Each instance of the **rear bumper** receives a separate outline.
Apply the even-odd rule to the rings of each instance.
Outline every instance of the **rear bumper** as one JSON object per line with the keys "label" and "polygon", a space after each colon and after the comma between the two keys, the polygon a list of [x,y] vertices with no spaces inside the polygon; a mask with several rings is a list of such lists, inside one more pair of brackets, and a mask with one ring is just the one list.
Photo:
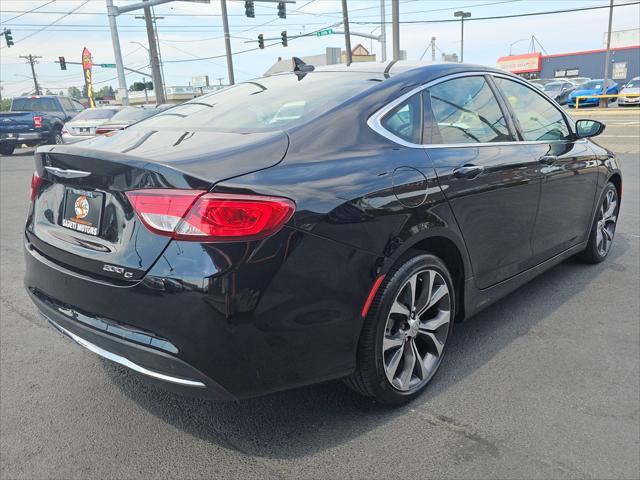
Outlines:
{"label": "rear bumper", "polygon": [[63,134],[62,136],[63,144],[73,144],[89,139],[94,138],[94,136],[92,135],[73,135]]}
{"label": "rear bumper", "polygon": [[[376,258],[369,253],[286,228],[266,241],[249,244],[211,245],[173,241],[142,281],[130,285],[112,284],[103,279],[94,279],[55,262],[41,253],[27,240],[25,285],[37,307],[51,324],[81,345],[106,358],[195,394],[224,399],[250,397],[347,376],[354,370],[357,343],[363,320],[360,313],[372,283],[371,270]],[[202,382],[205,388],[189,382]]]}
{"label": "rear bumper", "polygon": [[27,142],[39,141],[47,137],[41,132],[21,132],[19,133],[4,133],[0,134],[0,142],[26,143]]}

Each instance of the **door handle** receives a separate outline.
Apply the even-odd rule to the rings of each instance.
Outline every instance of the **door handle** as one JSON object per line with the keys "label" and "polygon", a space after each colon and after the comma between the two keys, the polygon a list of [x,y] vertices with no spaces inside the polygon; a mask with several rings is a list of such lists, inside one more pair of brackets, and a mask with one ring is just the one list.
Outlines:
{"label": "door handle", "polygon": [[484,166],[472,165],[464,165],[464,166],[457,168],[453,171],[453,175],[458,178],[463,178],[470,179],[474,178],[480,174],[484,170]]}
{"label": "door handle", "polygon": [[558,160],[558,157],[554,155],[543,155],[537,160],[541,163],[546,165],[550,165],[554,163]]}

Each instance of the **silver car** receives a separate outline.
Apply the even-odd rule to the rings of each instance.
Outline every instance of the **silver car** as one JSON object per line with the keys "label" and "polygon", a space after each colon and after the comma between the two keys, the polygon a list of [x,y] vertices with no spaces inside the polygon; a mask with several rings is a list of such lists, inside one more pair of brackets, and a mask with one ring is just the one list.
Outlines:
{"label": "silver car", "polygon": [[628,82],[622,89],[619,94],[623,96],[618,97],[618,105],[621,106],[636,105],[640,105],[640,96],[624,96],[626,94],[631,94],[640,95],[640,77],[635,77]]}
{"label": "silver car", "polygon": [[107,107],[90,108],[81,112],[70,121],[65,124],[62,130],[62,138],[64,144],[72,144],[92,137],[96,135],[96,128],[111,119],[122,107],[112,106]]}

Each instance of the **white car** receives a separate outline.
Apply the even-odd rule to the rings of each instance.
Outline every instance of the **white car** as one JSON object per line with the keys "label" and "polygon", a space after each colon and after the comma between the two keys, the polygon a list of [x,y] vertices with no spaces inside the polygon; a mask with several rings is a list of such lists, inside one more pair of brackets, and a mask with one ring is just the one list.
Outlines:
{"label": "white car", "polygon": [[110,120],[123,107],[112,106],[108,107],[89,108],[81,112],[63,126],[62,132],[62,139],[64,144],[72,144],[92,137],[96,135],[96,128],[102,124]]}
{"label": "white car", "polygon": [[618,105],[621,106],[636,105],[640,105],[640,77],[635,77],[629,81],[626,85],[625,84],[620,92],[621,95],[630,94],[634,94],[639,96],[622,96],[618,97]]}

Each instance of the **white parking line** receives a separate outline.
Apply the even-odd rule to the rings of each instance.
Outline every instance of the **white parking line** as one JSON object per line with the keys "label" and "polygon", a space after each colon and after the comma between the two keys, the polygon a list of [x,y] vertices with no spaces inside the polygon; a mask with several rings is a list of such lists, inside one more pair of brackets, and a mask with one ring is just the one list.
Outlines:
{"label": "white parking line", "polygon": [[600,135],[599,138],[640,138],[638,135]]}

